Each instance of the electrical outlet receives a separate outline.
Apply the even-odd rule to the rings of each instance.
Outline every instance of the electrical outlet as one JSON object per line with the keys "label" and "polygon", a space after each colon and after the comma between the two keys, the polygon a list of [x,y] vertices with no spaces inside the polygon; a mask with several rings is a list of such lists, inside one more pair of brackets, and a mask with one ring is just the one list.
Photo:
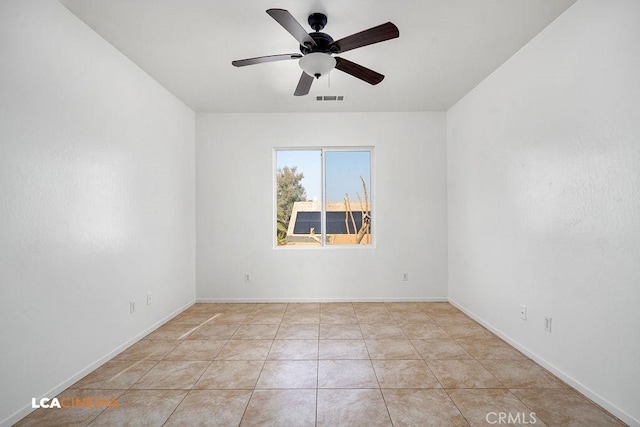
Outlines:
{"label": "electrical outlet", "polygon": [[520,307],[520,316],[522,320],[527,320],[527,308],[526,306],[521,304]]}
{"label": "electrical outlet", "polygon": [[551,333],[552,319],[551,317],[545,317],[544,320],[544,328],[547,332]]}
{"label": "electrical outlet", "polygon": [[147,305],[151,305],[152,303],[153,297],[152,299],[152,295],[153,294],[149,293],[147,295]]}
{"label": "electrical outlet", "polygon": [[130,301],[130,314],[134,314],[136,310],[136,304],[134,300]]}
{"label": "electrical outlet", "polygon": [[404,272],[402,276],[402,281],[409,281],[409,279],[408,272]]}
{"label": "electrical outlet", "polygon": [[251,281],[251,277],[250,273],[245,273],[244,276],[244,280],[245,282],[249,282]]}

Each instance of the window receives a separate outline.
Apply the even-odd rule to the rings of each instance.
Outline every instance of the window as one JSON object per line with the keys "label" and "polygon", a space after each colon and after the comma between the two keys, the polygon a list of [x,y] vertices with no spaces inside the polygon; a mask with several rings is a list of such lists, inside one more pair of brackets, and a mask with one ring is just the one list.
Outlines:
{"label": "window", "polygon": [[319,148],[317,149],[275,149],[276,220],[275,231],[275,238],[277,246],[306,246],[371,245],[373,241],[371,176],[372,148]]}

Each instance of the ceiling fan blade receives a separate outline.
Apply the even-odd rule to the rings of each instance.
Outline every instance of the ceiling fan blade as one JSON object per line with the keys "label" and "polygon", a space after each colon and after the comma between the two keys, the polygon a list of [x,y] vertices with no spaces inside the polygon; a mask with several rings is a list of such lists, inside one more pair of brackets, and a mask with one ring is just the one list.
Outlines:
{"label": "ceiling fan blade", "polygon": [[258,64],[277,61],[294,59],[298,59],[303,56],[300,54],[277,54],[279,55],[274,55],[258,57],[239,60],[232,61],[232,65],[239,67]]}
{"label": "ceiling fan blade", "polygon": [[302,74],[295,91],[293,96],[303,96],[308,94],[310,90],[312,84],[315,78],[311,76],[302,71]]}
{"label": "ceiling fan blade", "polygon": [[346,37],[339,40],[335,41],[329,45],[329,48],[332,52],[339,53],[376,43],[399,37],[399,30],[393,23],[389,22]]}
{"label": "ceiling fan blade", "polygon": [[362,66],[356,63],[352,62],[340,57],[336,57],[336,64],[335,68],[346,73],[351,75],[368,83],[372,85],[375,85],[379,83],[383,80],[385,76],[372,70]]}
{"label": "ceiling fan blade", "polygon": [[266,12],[274,19],[297,40],[300,45],[315,46],[316,44],[299,22],[286,10],[282,9],[268,9]]}

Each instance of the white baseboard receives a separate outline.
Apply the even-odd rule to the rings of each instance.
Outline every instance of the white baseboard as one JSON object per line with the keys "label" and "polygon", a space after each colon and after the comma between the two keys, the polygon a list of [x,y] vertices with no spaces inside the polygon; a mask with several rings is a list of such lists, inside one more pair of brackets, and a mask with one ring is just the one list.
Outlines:
{"label": "white baseboard", "polygon": [[640,420],[636,419],[610,402],[569,375],[531,350],[482,319],[465,307],[449,298],[448,302],[463,312],[470,317],[533,360],[585,396],[630,426],[640,427]]}
{"label": "white baseboard", "polygon": [[196,303],[313,303],[324,302],[328,303],[333,302],[448,302],[448,298],[444,297],[425,298],[419,297],[363,297],[359,298],[197,298]]}
{"label": "white baseboard", "polygon": [[[144,330],[132,338],[89,365],[79,371],[47,392],[42,394],[40,397],[48,397],[55,396],[62,392],[85,376],[99,367],[130,346],[134,344],[165,323],[194,304],[194,299],[185,305],[179,308]],[[8,427],[12,425],[28,415],[35,409],[28,405],[14,413],[0,422],[0,427]]]}

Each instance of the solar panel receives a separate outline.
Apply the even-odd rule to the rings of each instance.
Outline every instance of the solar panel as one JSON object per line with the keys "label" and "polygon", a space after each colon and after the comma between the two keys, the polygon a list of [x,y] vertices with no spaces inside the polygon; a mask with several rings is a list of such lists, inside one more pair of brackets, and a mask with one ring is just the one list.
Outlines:
{"label": "solar panel", "polygon": [[[326,212],[326,218],[327,234],[356,234],[362,225],[362,215],[360,211],[353,212],[353,219],[355,220],[356,228],[354,231],[352,219],[349,214],[345,224],[345,211],[338,211],[336,212]],[[310,234],[313,227],[315,234],[321,234],[321,213],[318,211],[298,211],[293,232],[295,234]]]}
{"label": "solar panel", "polygon": [[297,214],[296,221],[294,227],[293,234],[310,234],[313,227],[315,234],[321,234],[321,213],[317,211],[306,211],[302,212],[300,210]]}

